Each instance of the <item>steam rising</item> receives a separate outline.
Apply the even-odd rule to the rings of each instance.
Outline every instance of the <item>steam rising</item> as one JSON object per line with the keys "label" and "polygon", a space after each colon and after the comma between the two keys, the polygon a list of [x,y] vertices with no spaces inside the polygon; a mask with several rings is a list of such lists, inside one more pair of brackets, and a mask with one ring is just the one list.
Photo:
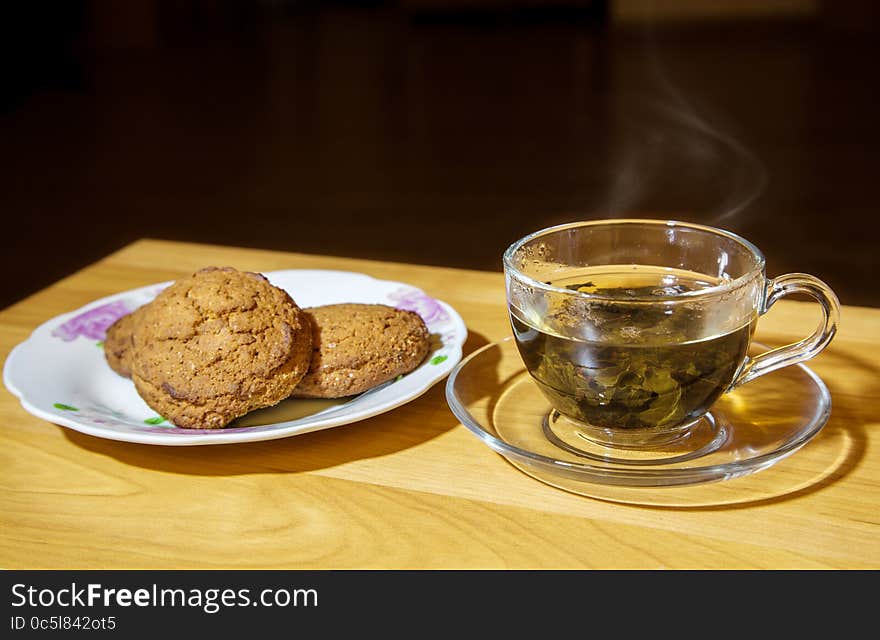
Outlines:
{"label": "steam rising", "polygon": [[648,67],[648,81],[636,92],[617,92],[619,103],[612,104],[613,132],[610,185],[602,210],[613,215],[645,212],[666,215],[689,214],[711,224],[718,224],[739,216],[763,191],[767,182],[766,168],[756,155],[730,134],[711,124],[670,80],[661,63],[653,33],[649,29],[645,45]]}

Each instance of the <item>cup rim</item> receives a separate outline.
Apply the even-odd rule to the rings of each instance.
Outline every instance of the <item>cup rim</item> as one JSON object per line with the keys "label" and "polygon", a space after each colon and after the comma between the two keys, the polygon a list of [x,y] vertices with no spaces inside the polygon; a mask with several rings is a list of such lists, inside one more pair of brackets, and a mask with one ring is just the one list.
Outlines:
{"label": "cup rim", "polygon": [[590,300],[613,301],[621,301],[620,298],[599,294],[582,292],[555,286],[528,276],[513,264],[514,253],[527,243],[539,237],[567,229],[594,226],[605,226],[639,224],[652,226],[681,227],[709,233],[725,237],[741,245],[755,257],[755,266],[742,275],[727,282],[702,289],[671,295],[634,296],[626,298],[625,302],[649,302],[685,300],[721,293],[728,293],[752,281],[756,275],[764,274],[766,262],[763,252],[755,245],[738,234],[722,229],[700,224],[668,219],[616,218],[570,222],[544,228],[531,233],[512,243],[505,251],[502,258],[504,270],[532,287],[551,292],[584,298]]}

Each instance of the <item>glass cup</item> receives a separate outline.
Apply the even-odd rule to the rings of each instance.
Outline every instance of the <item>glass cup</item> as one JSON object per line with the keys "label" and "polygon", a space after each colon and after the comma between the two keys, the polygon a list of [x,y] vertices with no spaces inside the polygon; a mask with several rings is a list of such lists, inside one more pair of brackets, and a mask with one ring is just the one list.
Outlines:
{"label": "glass cup", "polygon": [[[814,357],[832,341],[839,319],[839,303],[832,289],[812,275],[797,273],[767,278],[763,253],[751,243],[733,233],[711,227],[674,221],[622,219],[565,224],[538,231],[510,245],[503,257],[509,315],[516,343],[526,368],[554,409],[545,418],[545,429],[564,429],[598,446],[640,449],[668,445],[687,437],[701,420],[711,420],[710,408],[720,396],[761,375]],[[812,335],[794,343],[751,356],[748,351],[758,318],[783,296],[795,293],[808,294],[820,304],[823,319]]]}

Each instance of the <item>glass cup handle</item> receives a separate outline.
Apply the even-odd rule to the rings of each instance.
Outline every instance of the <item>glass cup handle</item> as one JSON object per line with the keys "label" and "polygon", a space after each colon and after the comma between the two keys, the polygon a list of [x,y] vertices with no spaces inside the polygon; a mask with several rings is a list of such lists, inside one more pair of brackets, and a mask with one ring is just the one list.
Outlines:
{"label": "glass cup handle", "polygon": [[840,314],[838,298],[825,283],[811,275],[800,273],[791,273],[767,281],[761,314],[766,313],[775,302],[782,297],[790,294],[801,293],[809,295],[820,304],[823,316],[822,320],[812,335],[797,342],[770,350],[756,356],[747,358],[729,389],[733,389],[753,379],[777,369],[813,358],[827,346],[836,333]]}

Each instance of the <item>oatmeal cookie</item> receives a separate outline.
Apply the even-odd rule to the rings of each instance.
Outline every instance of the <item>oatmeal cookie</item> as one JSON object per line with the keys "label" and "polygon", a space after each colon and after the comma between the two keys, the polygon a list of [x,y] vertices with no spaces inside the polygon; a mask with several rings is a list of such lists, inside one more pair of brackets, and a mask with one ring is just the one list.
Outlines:
{"label": "oatmeal cookie", "polygon": [[157,412],[178,427],[207,429],[223,427],[236,418],[256,409],[271,406],[288,397],[308,370],[312,348],[311,324],[303,311],[285,291],[272,285],[262,274],[238,271],[229,267],[208,267],[176,282],[164,290],[144,309],[134,327],[132,337],[131,377],[140,395]]}
{"label": "oatmeal cookie", "polygon": [[127,378],[131,377],[132,340],[133,328],[137,319],[136,315],[139,309],[116,320],[107,330],[103,345],[104,354],[108,365],[118,374]]}
{"label": "oatmeal cookie", "polygon": [[428,354],[430,343],[429,332],[422,318],[416,313],[379,304],[344,303],[308,308],[306,312],[312,320],[313,350],[309,371],[293,392],[293,397],[336,398],[358,394],[416,368]]}

